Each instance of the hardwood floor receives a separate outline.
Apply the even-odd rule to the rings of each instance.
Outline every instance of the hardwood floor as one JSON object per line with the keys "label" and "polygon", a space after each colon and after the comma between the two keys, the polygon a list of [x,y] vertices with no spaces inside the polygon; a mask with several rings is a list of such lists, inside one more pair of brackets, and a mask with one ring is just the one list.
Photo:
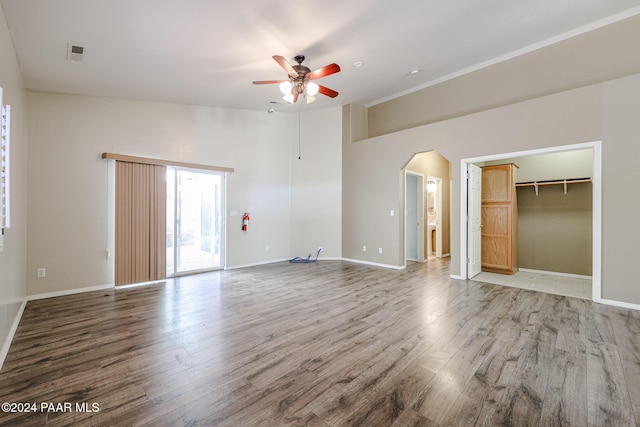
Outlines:
{"label": "hardwood floor", "polygon": [[36,403],[35,413],[0,413],[1,425],[137,425],[160,426],[206,425],[235,426],[460,426],[467,425],[560,426],[640,425],[640,312],[595,304],[584,300],[477,282],[450,280],[448,263],[439,259],[398,271],[322,259],[316,264],[279,264],[181,278],[150,286],[95,292],[29,302],[0,375],[0,402]]}

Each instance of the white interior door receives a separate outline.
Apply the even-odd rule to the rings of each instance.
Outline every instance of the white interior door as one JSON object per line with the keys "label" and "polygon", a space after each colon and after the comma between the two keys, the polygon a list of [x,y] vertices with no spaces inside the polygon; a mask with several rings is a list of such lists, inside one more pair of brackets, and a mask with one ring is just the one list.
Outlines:
{"label": "white interior door", "polygon": [[481,209],[482,179],[481,168],[473,164],[468,164],[468,178],[467,182],[468,188],[467,192],[468,196],[467,210],[468,220],[467,224],[468,228],[468,278],[472,278],[481,272]]}
{"label": "white interior door", "polygon": [[424,183],[425,179],[424,175],[414,172],[405,171],[405,260],[424,262],[425,258],[425,232],[424,228],[425,212],[425,198]]}

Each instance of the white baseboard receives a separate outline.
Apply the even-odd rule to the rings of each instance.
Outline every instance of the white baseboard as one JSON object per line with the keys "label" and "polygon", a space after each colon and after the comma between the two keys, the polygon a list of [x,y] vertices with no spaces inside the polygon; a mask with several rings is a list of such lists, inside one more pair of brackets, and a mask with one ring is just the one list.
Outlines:
{"label": "white baseboard", "polygon": [[73,289],[66,290],[47,293],[31,295],[27,296],[27,301],[31,301],[36,300],[56,297],[61,296],[71,295],[81,293],[96,291],[114,288],[114,284],[107,284],[105,285],[101,285],[90,287],[77,288]]}
{"label": "white baseboard", "polygon": [[631,309],[640,311],[640,304],[635,304],[618,301],[614,300],[602,299],[599,302],[603,304],[614,306],[622,308]]}
{"label": "white baseboard", "polygon": [[379,267],[394,269],[399,270],[405,269],[407,267],[404,265],[393,265],[378,263],[361,260],[346,258],[342,258],[343,261],[346,261],[361,264]]}
{"label": "white baseboard", "polygon": [[467,280],[465,279],[461,276],[460,275],[456,275],[450,274],[450,278],[452,279],[459,280]]}
{"label": "white baseboard", "polygon": [[568,273],[565,273],[549,271],[537,270],[533,269],[519,268],[519,271],[532,273],[539,274],[550,275],[564,277],[582,279],[588,280],[592,280],[592,276],[580,275]]}
{"label": "white baseboard", "polygon": [[[258,266],[275,263],[283,262],[288,261],[293,258],[285,258],[283,259],[279,259],[264,261],[256,263],[247,264],[232,266],[225,267],[224,270],[232,270],[250,267]],[[323,257],[318,257],[318,262],[323,261],[341,261],[346,259],[339,257]],[[312,254],[312,259],[315,259],[313,255]]]}
{"label": "white baseboard", "polygon": [[17,314],[6,338],[0,350],[0,370],[2,367],[4,362],[7,355],[16,331],[18,327],[25,308],[27,303],[27,298],[24,298],[19,309]]}
{"label": "white baseboard", "polygon": [[[400,266],[380,263],[371,262],[362,260],[340,257],[319,257],[317,262],[326,261],[343,261],[350,262],[367,265],[379,267],[399,270],[407,268],[403,265]],[[233,266],[229,267],[225,267],[224,271],[225,270],[232,270],[263,265],[287,261],[291,258],[287,258],[285,259],[279,259],[260,262],[256,263]]]}

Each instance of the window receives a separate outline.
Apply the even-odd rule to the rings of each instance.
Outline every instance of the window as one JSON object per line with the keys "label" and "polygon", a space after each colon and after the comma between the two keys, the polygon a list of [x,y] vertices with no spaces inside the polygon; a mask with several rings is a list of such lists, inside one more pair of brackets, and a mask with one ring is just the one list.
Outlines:
{"label": "window", "polygon": [[2,247],[2,236],[5,230],[10,227],[10,137],[10,113],[11,109],[9,105],[4,105],[2,101],[2,89],[0,88],[0,178],[0,251]]}

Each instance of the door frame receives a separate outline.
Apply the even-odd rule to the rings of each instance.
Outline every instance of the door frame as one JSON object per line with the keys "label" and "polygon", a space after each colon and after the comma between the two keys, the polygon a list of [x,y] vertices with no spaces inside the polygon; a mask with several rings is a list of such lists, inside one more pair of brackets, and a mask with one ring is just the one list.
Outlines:
{"label": "door frame", "polygon": [[[442,195],[443,191],[443,182],[442,178],[437,177],[428,175],[426,181],[433,180],[436,182],[436,198],[435,203],[437,208],[436,213],[436,247],[435,258],[443,258],[442,243],[443,245],[442,238],[442,231],[443,218],[442,214],[443,208],[443,199]],[[427,228],[428,230],[428,221],[425,221]],[[426,213],[426,205],[426,200],[425,203],[425,211]],[[424,257],[428,260],[428,255]],[[427,241],[431,240],[428,236]],[[430,248],[429,244],[426,246]]]}
{"label": "door frame", "polygon": [[405,266],[407,265],[407,261],[415,261],[407,259],[407,241],[406,237],[407,233],[407,223],[406,219],[407,207],[407,188],[406,184],[408,175],[416,176],[417,180],[417,190],[416,194],[417,216],[419,222],[417,229],[417,258],[416,262],[425,262],[425,253],[424,251],[425,241],[424,237],[425,233],[424,223],[425,217],[425,206],[424,202],[425,182],[425,175],[421,173],[405,169],[403,186],[404,184],[404,214],[403,218],[404,226],[404,250]]}
{"label": "door frame", "polygon": [[[223,171],[218,171],[179,166],[168,165],[167,168],[172,167],[175,171],[175,186],[174,190],[176,193],[174,199],[174,216],[173,231],[174,235],[173,266],[173,271],[170,275],[167,270],[167,278],[186,276],[199,273],[222,270],[226,269],[226,252],[227,248],[226,241],[226,233],[227,217],[226,209],[227,187],[227,173]],[[180,171],[212,175],[217,175],[221,177],[220,196],[220,208],[221,220],[220,229],[220,265],[216,267],[177,272],[177,256],[178,251],[176,245],[176,235],[178,231],[177,222],[177,210],[178,206],[177,191],[177,176]]]}
{"label": "door frame", "polygon": [[592,301],[601,303],[602,297],[602,187],[602,141],[589,142],[507,153],[498,154],[472,158],[461,159],[460,176],[460,248],[459,252],[460,270],[460,279],[468,279],[467,257],[468,243],[467,216],[468,209],[467,202],[467,176],[468,164],[519,157],[524,157],[543,154],[589,149],[593,149],[592,199]]}

